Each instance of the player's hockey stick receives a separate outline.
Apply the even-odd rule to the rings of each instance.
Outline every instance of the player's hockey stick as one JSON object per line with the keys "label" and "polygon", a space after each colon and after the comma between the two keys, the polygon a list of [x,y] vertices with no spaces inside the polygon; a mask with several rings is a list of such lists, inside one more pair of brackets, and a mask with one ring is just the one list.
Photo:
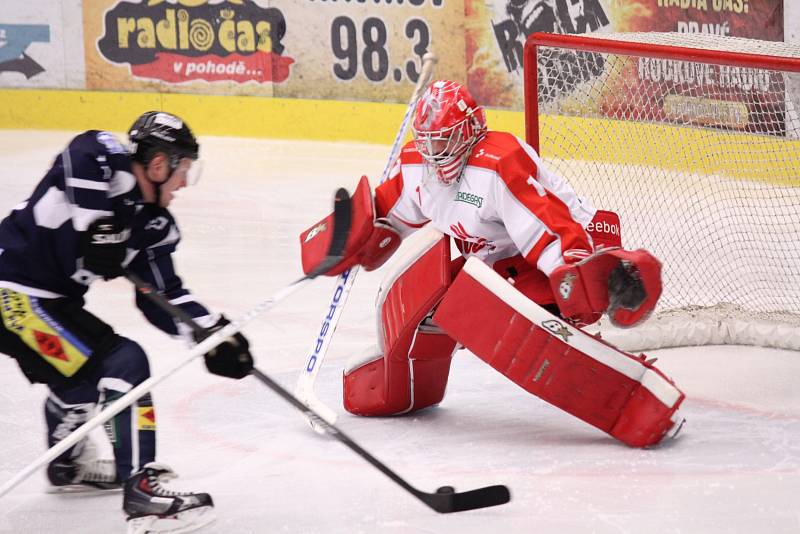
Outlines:
{"label": "player's hockey stick", "polygon": [[484,487],[464,492],[456,492],[452,486],[439,487],[435,493],[424,492],[414,487],[383,463],[355,442],[337,427],[324,419],[313,409],[305,405],[288,391],[257,369],[253,369],[253,375],[293,406],[302,412],[305,416],[323,429],[325,433],[337,439],[372,465],[408,492],[437,512],[442,513],[451,513],[489,507],[504,504],[510,501],[510,491],[505,485],[496,485]]}
{"label": "player's hockey stick", "polygon": [[[500,505],[510,501],[510,493],[507,487],[503,485],[488,486],[464,492],[456,492],[452,486],[439,487],[435,493],[424,492],[412,486],[404,479],[359,445],[333,424],[324,419],[317,411],[306,405],[270,377],[255,367],[250,373],[314,422],[327,434],[333,436],[403,488],[438,513],[451,513]],[[133,276],[127,277],[135,283],[137,290],[176,319],[182,322],[193,330],[196,336],[201,339],[209,332],[199,325],[187,312],[168,301],[165,297],[148,286],[144,281]]]}
{"label": "player's hockey stick", "polygon": [[[308,406],[312,407],[323,416],[325,420],[333,423],[336,419],[336,413],[318,399],[314,391],[315,382],[323,361],[356,278],[359,268],[355,266],[341,274],[337,280],[334,292],[317,336],[312,346],[304,368],[299,375],[295,390],[295,396]],[[395,139],[380,179],[380,184],[386,181],[392,166],[398,154],[409,127],[417,103],[424,89],[432,80],[434,64],[439,60],[430,52],[423,55],[421,71]],[[323,429],[315,423],[314,419],[309,419],[309,423],[316,432],[323,433]]]}
{"label": "player's hockey stick", "polygon": [[[245,325],[302,287],[311,280],[322,274],[341,261],[343,252],[350,230],[351,207],[349,193],[344,189],[339,189],[335,195],[333,233],[327,256],[316,270],[286,286],[258,305],[238,320],[232,322],[201,341],[185,357],[159,376],[152,376],[109,405],[29,464],[0,488],[0,497],[6,494],[42,466],[58,457],[85,437],[95,428],[109,420],[152,389],[161,382],[242,329]],[[134,283],[140,291],[151,298],[157,296],[169,304],[166,299],[130,272],[125,275],[138,281]],[[178,307],[179,312],[186,313]]]}

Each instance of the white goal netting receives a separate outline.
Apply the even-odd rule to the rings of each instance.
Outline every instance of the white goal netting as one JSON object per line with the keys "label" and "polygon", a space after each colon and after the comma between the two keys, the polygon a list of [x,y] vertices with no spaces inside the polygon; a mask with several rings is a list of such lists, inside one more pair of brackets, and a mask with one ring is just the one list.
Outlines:
{"label": "white goal netting", "polygon": [[646,34],[615,34],[578,38],[579,44],[537,46],[538,81],[527,95],[528,137],[549,164],[598,208],[620,213],[624,247],[648,249],[663,262],[664,292],[655,315],[643,326],[622,333],[603,330],[606,337],[630,350],[667,346],[716,343],[751,344],[800,349],[800,103],[800,46],[706,35]]}

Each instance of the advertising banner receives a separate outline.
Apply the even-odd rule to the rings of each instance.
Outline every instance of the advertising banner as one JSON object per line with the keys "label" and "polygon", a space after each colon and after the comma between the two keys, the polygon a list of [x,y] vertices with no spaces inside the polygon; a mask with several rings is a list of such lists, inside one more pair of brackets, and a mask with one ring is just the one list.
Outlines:
{"label": "advertising banner", "polygon": [[[80,15],[81,0],[31,0],[26,2],[12,2],[0,9],[0,87],[61,88],[84,88],[84,70]],[[69,32],[64,32],[65,24],[71,28]]]}
{"label": "advertising banner", "polygon": [[465,0],[467,22],[466,43],[468,71],[468,84],[478,100],[492,106],[523,109],[522,51],[526,36],[538,31],[573,34],[620,32],[663,32],[698,33],[733,36],[781,42],[784,37],[783,0]]}
{"label": "advertising banner", "polygon": [[282,42],[288,27],[281,11],[246,0],[224,2],[144,0],[138,1],[97,0],[83,4],[84,27],[88,88],[114,90],[148,90],[199,93],[272,95],[273,83],[283,83],[289,76],[293,58]]}
{"label": "advertising banner", "polygon": [[319,0],[99,0],[83,3],[88,88],[92,89],[173,91],[177,92],[405,102],[418,78],[422,55],[429,50],[442,49],[437,75],[464,80],[463,0],[419,0],[366,2],[362,0],[347,2]]}
{"label": "advertising banner", "polygon": [[280,6],[291,26],[286,39],[287,47],[295,51],[297,59],[296,69],[288,83],[276,89],[276,94],[283,96],[381,101],[406,102],[418,78],[422,55],[427,51],[434,51],[439,58],[435,73],[436,77],[464,80],[466,76],[464,41],[464,0],[359,0],[345,1],[323,0],[274,0],[273,5]]}

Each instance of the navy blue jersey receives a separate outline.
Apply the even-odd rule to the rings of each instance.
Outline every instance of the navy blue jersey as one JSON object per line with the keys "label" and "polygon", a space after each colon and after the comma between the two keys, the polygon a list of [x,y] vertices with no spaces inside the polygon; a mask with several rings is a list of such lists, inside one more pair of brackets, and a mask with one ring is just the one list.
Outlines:
{"label": "navy blue jersey", "polygon": [[[198,320],[202,326],[211,326],[217,317],[210,314],[206,308],[194,301],[175,272],[171,257],[181,237],[174,219],[168,210],[144,202],[131,168],[131,160],[127,150],[111,133],[93,130],[76,136],[56,159],[52,167],[36,187],[29,199],[16,206],[0,224],[0,286],[38,297],[53,298],[59,297],[82,298],[97,275],[83,268],[80,245],[83,234],[91,223],[98,219],[113,216],[120,224],[132,228],[125,262],[129,269],[147,281]],[[169,334],[178,334],[179,330],[170,316],[144,298],[137,295],[137,304],[149,321]]]}

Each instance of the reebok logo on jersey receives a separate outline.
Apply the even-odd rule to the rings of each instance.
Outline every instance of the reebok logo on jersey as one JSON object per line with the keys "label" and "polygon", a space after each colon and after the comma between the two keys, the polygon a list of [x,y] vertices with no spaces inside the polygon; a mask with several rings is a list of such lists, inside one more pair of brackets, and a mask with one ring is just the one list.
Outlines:
{"label": "reebok logo on jersey", "polygon": [[483,197],[470,193],[460,191],[456,193],[455,202],[462,202],[466,203],[471,204],[481,209],[483,201]]}
{"label": "reebok logo on jersey", "polygon": [[591,234],[592,233],[604,233],[619,236],[620,232],[619,225],[615,224],[611,224],[605,221],[591,221],[586,227],[586,231]]}

